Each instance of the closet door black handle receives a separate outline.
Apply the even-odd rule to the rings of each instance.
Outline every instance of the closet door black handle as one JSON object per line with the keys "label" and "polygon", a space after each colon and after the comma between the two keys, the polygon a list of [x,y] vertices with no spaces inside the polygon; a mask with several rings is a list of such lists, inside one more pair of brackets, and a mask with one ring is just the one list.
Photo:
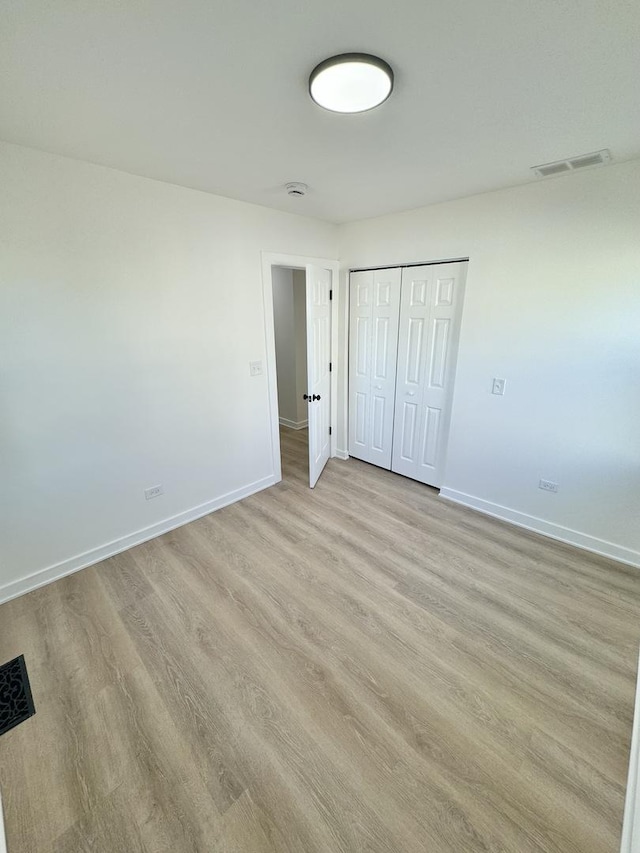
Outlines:
{"label": "closet door black handle", "polygon": [[303,399],[306,400],[311,400],[311,397],[307,394],[306,393],[303,395]]}
{"label": "closet door black handle", "polygon": [[312,401],[320,400],[322,396],[313,394]]}

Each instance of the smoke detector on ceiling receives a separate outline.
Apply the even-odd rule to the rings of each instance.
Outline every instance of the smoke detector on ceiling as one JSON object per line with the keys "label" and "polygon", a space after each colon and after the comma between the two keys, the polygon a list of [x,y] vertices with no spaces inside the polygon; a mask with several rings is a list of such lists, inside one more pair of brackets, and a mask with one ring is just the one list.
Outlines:
{"label": "smoke detector on ceiling", "polygon": [[301,197],[307,194],[308,187],[306,184],[298,182],[290,182],[285,185],[285,188],[289,196],[296,197]]}
{"label": "smoke detector on ceiling", "polygon": [[581,155],[568,159],[540,165],[531,168],[535,175],[539,177],[548,177],[592,166],[608,164],[611,160],[611,156],[608,148],[603,150]]}

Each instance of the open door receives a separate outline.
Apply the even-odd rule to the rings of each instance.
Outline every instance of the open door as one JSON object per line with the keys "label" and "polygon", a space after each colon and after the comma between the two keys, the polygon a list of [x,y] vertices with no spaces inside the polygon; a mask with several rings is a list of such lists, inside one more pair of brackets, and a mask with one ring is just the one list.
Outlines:
{"label": "open door", "polygon": [[309,264],[306,268],[307,346],[307,361],[308,381],[306,398],[308,405],[309,466],[310,488],[314,487],[330,455],[330,401],[331,378],[330,374],[331,330],[331,305],[332,271]]}

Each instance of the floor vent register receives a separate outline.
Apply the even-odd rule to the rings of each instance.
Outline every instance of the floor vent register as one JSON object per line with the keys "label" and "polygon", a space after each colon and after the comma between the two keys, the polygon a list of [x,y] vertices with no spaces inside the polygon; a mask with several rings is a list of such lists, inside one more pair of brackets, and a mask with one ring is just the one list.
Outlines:
{"label": "floor vent register", "polygon": [[35,714],[35,709],[25,662],[23,654],[15,659],[0,665],[0,736]]}

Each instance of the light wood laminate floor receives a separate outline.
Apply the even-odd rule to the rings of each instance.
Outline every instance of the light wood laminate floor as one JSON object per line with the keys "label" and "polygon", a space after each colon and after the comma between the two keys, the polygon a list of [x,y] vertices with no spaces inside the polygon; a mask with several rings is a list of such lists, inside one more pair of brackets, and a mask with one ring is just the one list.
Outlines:
{"label": "light wood laminate floor", "polygon": [[333,853],[337,851],[460,853],[471,851],[617,853],[621,828],[640,628],[640,571],[541,538],[442,501],[434,490],[357,461],[331,461],[314,492],[306,488],[306,434],[283,431],[284,480],[280,485],[0,607],[0,661],[25,652],[38,714],[0,738],[0,783],[5,806],[9,853],[269,853]]}

